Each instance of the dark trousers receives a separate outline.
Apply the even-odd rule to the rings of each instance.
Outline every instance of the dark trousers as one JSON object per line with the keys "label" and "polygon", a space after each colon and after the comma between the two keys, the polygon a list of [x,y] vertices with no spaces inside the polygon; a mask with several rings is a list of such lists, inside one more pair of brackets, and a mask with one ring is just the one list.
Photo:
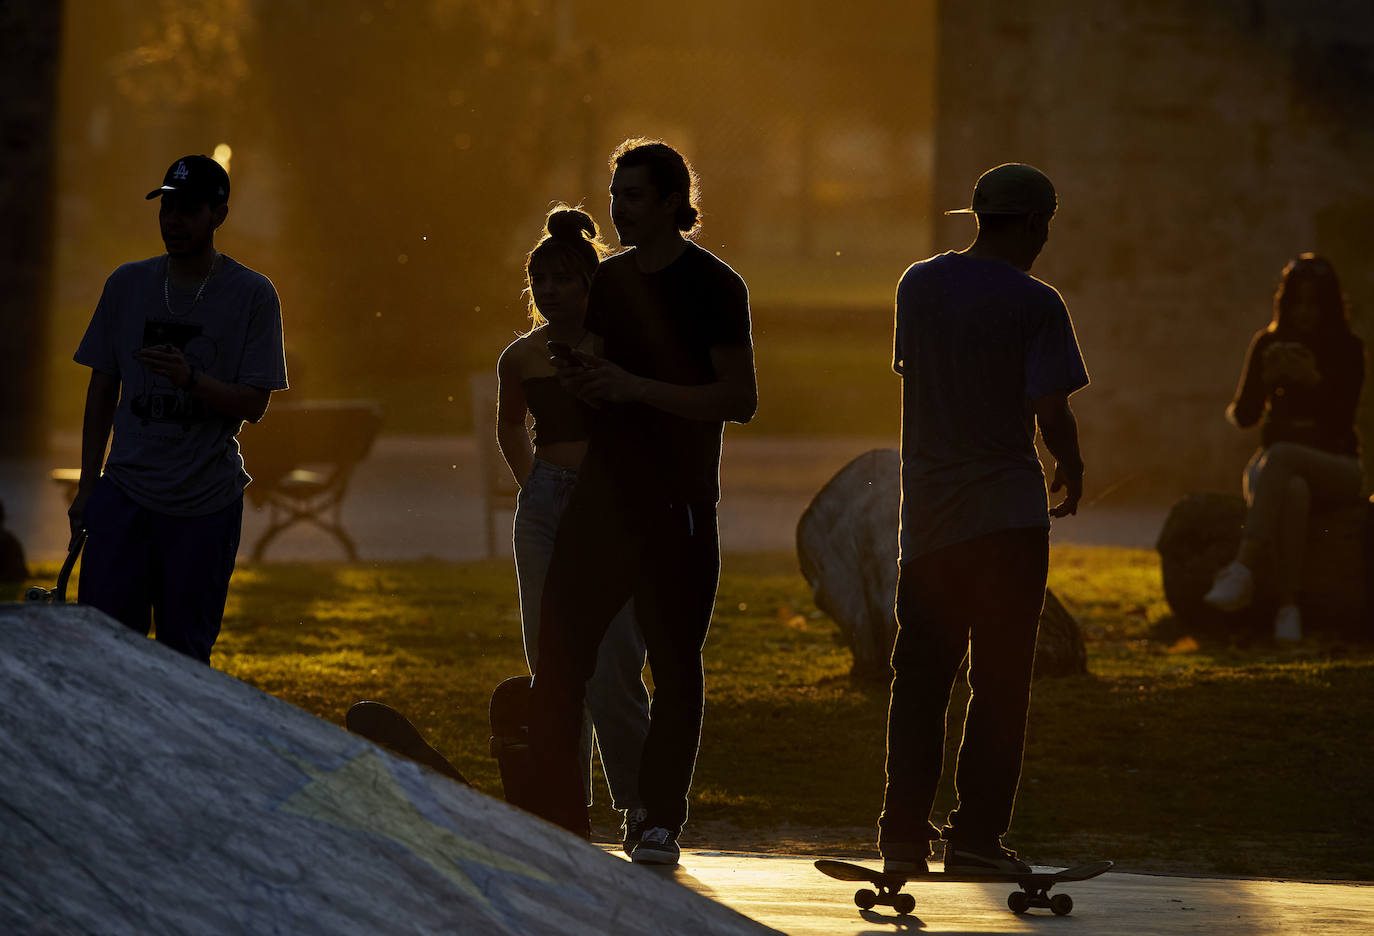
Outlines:
{"label": "dark trousers", "polygon": [[241,533],[242,497],[213,514],[190,517],[163,514],[138,505],[107,477],[99,480],[83,515],[88,534],[82,558],[78,594],[79,603],[94,606],[144,636],[155,622],[157,641],[207,664],[220,627]]}
{"label": "dark trousers", "polygon": [[703,649],[714,603],[720,566],[715,504],[668,503],[618,494],[609,480],[585,468],[561,519],[542,597],[537,674],[533,686],[532,754],[542,789],[532,809],[549,820],[585,834],[588,815],[578,758],[586,682],[594,672],[602,636],[617,613],[632,597],[654,681],[649,730],[643,749],[639,778],[640,799],[649,814],[648,825],[679,831],[687,816],[687,799],[698,751],[704,704]]}
{"label": "dark trousers", "polygon": [[[888,723],[885,798],[879,825],[879,846],[923,842],[942,837],[956,841],[984,843],[999,839],[1009,827],[1021,769],[1039,616],[1043,608],[1048,560],[1048,532],[1043,529],[1011,529],[961,542],[906,562],[899,571],[897,602],[898,632],[892,657],[893,677]],[[946,721],[952,685],[966,652],[969,656],[970,697],[955,774],[957,804],[941,833],[929,819],[943,770]]]}

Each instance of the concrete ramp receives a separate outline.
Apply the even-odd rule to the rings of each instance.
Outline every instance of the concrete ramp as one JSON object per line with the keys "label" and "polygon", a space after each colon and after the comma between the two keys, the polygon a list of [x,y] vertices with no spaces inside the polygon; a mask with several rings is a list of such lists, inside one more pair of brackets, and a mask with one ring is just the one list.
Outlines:
{"label": "concrete ramp", "polygon": [[74,606],[3,605],[0,616],[0,932],[34,934],[433,934],[754,934],[774,932],[650,870],[632,865],[493,798],[460,786],[224,674],[199,665],[129,631],[99,612]]}

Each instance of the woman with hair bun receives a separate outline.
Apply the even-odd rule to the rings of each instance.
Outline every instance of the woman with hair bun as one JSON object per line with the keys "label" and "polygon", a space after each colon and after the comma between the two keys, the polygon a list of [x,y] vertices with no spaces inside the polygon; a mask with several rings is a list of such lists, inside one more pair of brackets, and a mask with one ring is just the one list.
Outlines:
{"label": "woman with hair bun", "polygon": [[[548,214],[544,233],[526,259],[526,275],[531,329],[506,347],[498,360],[498,445],[519,487],[513,535],[525,653],[531,673],[536,673],[540,624],[540,600],[559,522],[587,449],[589,407],[560,386],[550,351],[599,351],[584,322],[591,280],[608,249],[602,242],[594,220],[580,208],[558,207]],[[594,676],[588,681],[581,767],[588,804],[591,800],[591,746],[594,733],[614,807],[624,815],[624,840],[627,851],[639,840],[645,815],[639,792],[640,761],[649,725],[649,697],[641,677],[646,651],[629,602],[618,612],[602,641]],[[526,428],[527,414],[533,417],[532,431]]]}
{"label": "woman with hair bun", "polygon": [[1279,606],[1275,622],[1275,638],[1294,641],[1302,637],[1301,617],[1296,600],[1311,502],[1353,500],[1360,491],[1359,439],[1354,424],[1364,373],[1363,344],[1350,328],[1346,301],[1334,268],[1324,257],[1305,252],[1285,266],[1275,297],[1272,322],[1251,341],[1235,398],[1227,410],[1228,418],[1240,428],[1261,424],[1261,445],[1244,470],[1243,485],[1247,510],[1242,541],[1236,559],[1220,571],[1204,602],[1223,611],[1245,608],[1253,598],[1255,572],[1265,560],[1264,570],[1273,570]]}

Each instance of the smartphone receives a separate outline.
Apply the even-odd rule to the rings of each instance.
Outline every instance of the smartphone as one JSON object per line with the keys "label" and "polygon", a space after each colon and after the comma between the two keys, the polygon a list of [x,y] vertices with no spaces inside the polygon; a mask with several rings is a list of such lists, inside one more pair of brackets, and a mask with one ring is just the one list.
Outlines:
{"label": "smartphone", "polygon": [[565,342],[554,340],[547,342],[547,349],[551,357],[557,359],[565,366],[579,367],[583,366],[581,361],[576,358],[570,345]]}

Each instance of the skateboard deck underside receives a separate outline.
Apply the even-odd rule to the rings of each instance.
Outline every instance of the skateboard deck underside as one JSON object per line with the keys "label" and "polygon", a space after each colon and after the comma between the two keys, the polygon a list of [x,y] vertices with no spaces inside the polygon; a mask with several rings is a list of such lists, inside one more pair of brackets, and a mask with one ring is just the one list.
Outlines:
{"label": "skateboard deck underside", "polygon": [[347,712],[345,722],[348,730],[384,747],[393,752],[423,765],[466,785],[471,784],[459,770],[428,743],[410,721],[399,712],[384,703],[367,700],[355,703]]}

